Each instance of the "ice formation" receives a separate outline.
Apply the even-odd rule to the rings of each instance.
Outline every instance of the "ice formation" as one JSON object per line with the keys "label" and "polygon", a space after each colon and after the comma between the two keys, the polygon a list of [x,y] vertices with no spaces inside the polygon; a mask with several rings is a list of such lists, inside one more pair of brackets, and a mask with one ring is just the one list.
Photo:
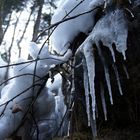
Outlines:
{"label": "ice formation", "polygon": [[[99,6],[104,5],[104,15],[97,22],[94,27],[94,15],[96,12],[96,10],[60,24],[55,28],[51,37],[51,40],[53,48],[58,54],[66,54],[63,56],[59,56],[51,55],[48,50],[48,46],[44,46],[41,51],[39,47],[33,42],[29,43],[28,48],[30,55],[33,59],[38,60],[38,63],[34,62],[27,66],[26,64],[20,65],[14,67],[14,76],[23,75],[16,78],[13,81],[3,88],[2,93],[2,97],[0,100],[0,111],[3,115],[0,119],[0,137],[2,140],[9,136],[20,125],[22,118],[28,109],[32,99],[38,95],[37,92],[42,84],[44,83],[44,79],[42,79],[48,72],[50,68],[54,65],[60,64],[67,61],[70,57],[72,55],[70,50],[68,48],[76,36],[81,32],[82,32],[88,35],[86,40],[82,44],[79,49],[84,55],[83,61],[84,77],[84,81],[86,104],[87,113],[88,119],[88,123],[93,128],[93,132],[95,135],[97,134],[96,129],[97,106],[96,105],[95,82],[95,66],[94,53],[93,44],[95,44],[103,65],[107,87],[109,92],[111,105],[113,102],[111,87],[109,71],[100,47],[100,42],[102,42],[103,46],[108,47],[111,52],[114,63],[115,63],[115,54],[112,45],[115,44],[117,51],[123,54],[125,60],[126,59],[125,54],[127,47],[127,36],[128,32],[127,25],[123,10],[117,8],[113,10],[106,10],[107,5],[111,3],[111,0],[79,0],[67,0],[65,1],[61,0],[61,4],[55,13],[52,19],[51,23],[53,24],[62,20],[65,18],[72,17],[79,14],[86,12]],[[54,119],[58,118],[58,123],[62,118],[66,109],[63,101],[64,99],[61,89],[57,86],[59,85],[54,83],[53,86],[48,87],[44,87],[42,91],[39,95],[35,103],[34,108],[34,114],[38,124],[38,128],[41,132],[38,138],[43,139],[46,135],[46,131],[51,134],[53,130],[52,126],[55,126],[55,123],[45,121],[45,119]],[[106,121],[107,117],[107,113],[104,93],[103,86],[101,86],[101,97],[104,115]],[[119,90],[122,95],[122,91],[119,76],[117,69],[114,67],[116,77]],[[25,126],[25,129],[26,137],[28,133],[26,133],[29,129],[26,129],[29,126]],[[34,137],[37,137],[37,129],[34,134]],[[23,62],[23,59],[19,59],[18,63],[19,62]],[[36,72],[34,73],[35,64],[36,66]],[[33,77],[35,77],[35,80],[33,84]],[[53,93],[58,94],[54,97]],[[90,105],[90,96],[92,100]],[[42,118],[44,121],[38,121]],[[2,106],[3,102],[5,104]],[[88,36],[89,31],[90,33]]]}
{"label": "ice formation", "polygon": [[[97,114],[96,105],[95,82],[95,66],[96,66],[94,58],[94,53],[93,44],[95,44],[104,69],[105,79],[106,79],[106,83],[108,90],[111,104],[113,104],[113,101],[110,78],[109,69],[104,56],[100,47],[102,41],[103,46],[108,48],[111,52],[113,63],[116,61],[114,49],[112,46],[114,44],[118,52],[122,53],[124,59],[126,59],[125,52],[127,48],[127,41],[128,31],[127,22],[125,17],[124,10],[120,8],[109,9],[108,6],[113,4],[112,0],[84,0],[78,1],[74,0],[70,1],[71,0],[66,0],[65,2],[61,1],[61,3],[59,7],[55,13],[52,19],[52,23],[60,22],[64,18],[71,17],[95,8],[99,6],[103,7],[104,15],[99,19],[94,26],[94,17],[96,10],[88,14],[83,15],[77,18],[62,23],[56,27],[51,37],[52,45],[53,43],[53,48],[57,53],[62,54],[66,51],[74,39],[80,32],[87,33],[92,29],[92,30],[84,42],[82,43],[77,52],[78,53],[79,51],[83,53],[84,59],[83,57],[84,82],[86,105],[88,121],[88,125],[92,124],[91,127],[96,128],[96,123],[95,125]],[[104,93],[103,86],[101,86],[101,98],[105,120],[107,120],[107,113]],[[118,86],[121,95],[123,94],[122,92],[119,74],[116,67],[114,67],[114,73],[115,73]],[[90,104],[89,96],[91,96],[92,102],[91,107]],[[93,129],[95,134],[96,134],[95,129]],[[89,109],[92,108],[92,111]],[[93,124],[90,123],[94,122]]]}
{"label": "ice formation", "polygon": [[120,94],[123,95],[122,89],[121,86],[119,74],[116,66],[114,64],[113,67],[115,73],[118,86]]}
{"label": "ice formation", "polygon": [[100,92],[101,96],[102,106],[104,114],[105,120],[107,120],[107,112],[106,103],[105,99],[104,90],[102,83],[101,82],[100,87],[101,91]]}
{"label": "ice formation", "polygon": [[89,92],[91,96],[92,102],[92,107],[93,119],[94,121],[96,117],[95,114],[96,99],[95,96],[95,86],[94,88],[95,78],[94,80],[95,76],[95,62],[93,52],[93,48],[91,42],[87,42],[83,48],[83,51],[85,58],[87,66],[88,76],[88,81],[90,81],[89,84]]}
{"label": "ice formation", "polygon": [[109,11],[109,13],[106,13],[106,15],[98,21],[93,30],[91,34],[91,37],[93,41],[95,44],[99,42],[100,40],[103,44],[103,45],[107,47],[111,50],[112,56],[115,62],[115,58],[112,46],[114,42],[117,51],[123,54],[124,58],[125,59],[126,59],[125,52],[127,48],[127,37],[128,33],[127,24],[124,14],[123,10],[119,9],[117,9],[113,11]]}
{"label": "ice formation", "polygon": [[90,99],[89,95],[90,95],[89,90],[89,86],[88,82],[89,84],[88,79],[89,81],[88,77],[88,73],[86,65],[86,62],[84,58],[83,60],[83,64],[84,76],[83,74],[84,78],[84,85],[85,93],[86,105],[86,109],[88,121],[88,125],[89,127],[91,122],[90,121]]}
{"label": "ice formation", "polygon": [[[0,122],[0,138],[3,140],[9,136],[17,129],[28,110],[31,104],[33,99],[37,98],[34,104],[33,110],[36,122],[39,122],[40,119],[43,119],[50,118],[55,111],[55,99],[53,95],[48,93],[48,89],[49,88],[45,87],[41,90],[41,93],[38,93],[42,84],[45,82],[44,77],[48,72],[51,65],[55,64],[54,65],[62,63],[63,61],[67,61],[68,59],[71,55],[71,51],[69,49],[64,56],[58,57],[53,55],[49,55],[49,54],[50,53],[46,52],[47,55],[45,57],[45,51],[39,56],[40,59],[45,58],[49,58],[45,61],[44,59],[37,62],[36,72],[34,76],[35,61],[29,65],[25,64],[14,66],[14,76],[20,76],[16,78],[5,87],[4,88],[2,92],[2,97],[0,100],[0,111],[1,115]],[[22,130],[22,131],[24,139],[29,139],[30,132],[29,130],[30,126],[28,124],[23,127],[26,131]],[[34,47],[34,53],[32,50],[29,52],[32,57],[35,58],[36,56],[35,52],[39,49],[35,43],[31,43],[29,47]],[[20,58],[17,63],[20,62],[24,62],[25,60],[21,58]],[[42,134],[44,131],[38,136],[42,138]],[[35,80],[33,84],[33,81],[33,77],[35,77]],[[43,127],[39,127],[40,130]],[[44,50],[48,50],[44,48]],[[43,125],[42,123],[40,126]]]}
{"label": "ice formation", "polygon": [[[108,13],[98,21],[90,35],[87,38],[82,44],[79,50],[81,50],[86,58],[88,57],[84,50],[86,49],[86,50],[90,49],[93,44],[96,44],[97,49],[104,68],[105,76],[106,81],[110,97],[110,101],[112,105],[113,103],[112,93],[111,89],[110,76],[107,64],[106,65],[105,59],[100,48],[100,42],[101,40],[102,44],[110,49],[114,61],[115,63],[115,55],[112,47],[113,43],[115,44],[116,48],[117,51],[122,53],[124,56],[124,60],[125,58],[125,52],[127,48],[127,24],[124,15],[123,10],[122,10],[117,9],[113,11]],[[114,69],[117,80],[118,85],[120,93],[122,94],[122,91],[120,83],[119,76],[117,69],[116,68]],[[92,55],[89,56],[89,60],[90,61],[86,61],[86,65],[91,68],[91,60],[92,60],[94,56]],[[95,120],[95,116],[94,114],[95,110],[95,105],[96,103],[94,97],[92,101],[93,103],[94,101],[94,106],[91,106],[94,108],[93,111],[93,117]],[[92,68],[89,72],[88,70],[88,75],[92,73],[94,73],[91,75],[95,75],[94,70],[94,68]],[[92,83],[94,86],[93,82],[94,82],[93,80],[89,80],[89,84],[93,81]],[[92,45],[88,46],[90,45],[86,45],[90,43]],[[93,67],[96,64],[92,64]],[[90,51],[88,53],[93,51],[88,50]],[[95,90],[94,88],[93,90]]]}

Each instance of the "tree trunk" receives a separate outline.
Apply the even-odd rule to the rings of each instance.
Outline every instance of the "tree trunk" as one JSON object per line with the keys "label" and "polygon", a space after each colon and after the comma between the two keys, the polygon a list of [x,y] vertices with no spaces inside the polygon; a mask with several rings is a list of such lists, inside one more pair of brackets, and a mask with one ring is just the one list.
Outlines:
{"label": "tree trunk", "polygon": [[1,1],[0,4],[0,45],[2,43],[3,37],[3,27],[2,29],[3,21],[3,7],[4,1]]}
{"label": "tree trunk", "polygon": [[33,32],[33,36],[32,41],[35,41],[37,37],[39,32],[39,28],[41,20],[42,10],[44,2],[44,0],[42,0],[38,1],[38,3],[39,7],[37,16],[34,27]]}

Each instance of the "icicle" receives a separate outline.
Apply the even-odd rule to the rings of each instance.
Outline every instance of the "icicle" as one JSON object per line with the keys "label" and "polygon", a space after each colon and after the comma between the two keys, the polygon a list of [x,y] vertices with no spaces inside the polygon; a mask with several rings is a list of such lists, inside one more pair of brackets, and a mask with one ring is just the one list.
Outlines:
{"label": "icicle", "polygon": [[83,59],[83,63],[84,77],[84,87],[85,91],[86,105],[86,109],[88,121],[88,126],[90,126],[90,109],[89,96],[89,84],[88,77],[88,73],[86,65],[86,63],[85,59]]}
{"label": "icicle", "polygon": [[132,3],[132,1],[130,0],[128,0],[131,5]]}
{"label": "icicle", "polygon": [[95,75],[95,63],[93,54],[93,50],[92,45],[90,41],[88,41],[84,44],[83,51],[86,61],[88,73],[89,85],[90,89],[90,93],[92,100],[92,106],[93,120],[94,120],[96,119],[95,114],[95,107],[96,103],[95,94],[95,90],[94,85],[95,85],[94,81]]}
{"label": "icicle", "polygon": [[127,69],[125,65],[123,63],[123,68],[125,72],[127,79],[131,78],[130,77]]}
{"label": "icicle", "polygon": [[108,46],[109,50],[110,49],[112,57],[114,62],[116,62],[114,50],[113,50],[112,46]]}
{"label": "icicle", "polygon": [[97,137],[97,131],[96,120],[93,119],[91,115],[91,127],[92,133],[94,138]]}
{"label": "icicle", "polygon": [[68,123],[68,126],[67,137],[71,136],[70,135],[70,120]]}
{"label": "icicle", "polygon": [[107,119],[107,112],[105,98],[104,93],[104,89],[102,83],[100,84],[101,86],[100,85],[101,92],[100,90],[102,104],[104,115],[106,121]]}
{"label": "icicle", "polygon": [[[75,69],[73,68],[71,73],[72,75],[71,89],[70,101],[69,104],[71,104],[73,97],[75,93],[75,80],[74,82],[75,76]],[[72,63],[73,67],[75,67],[75,57]]]}
{"label": "icicle", "polygon": [[115,73],[118,86],[119,90],[121,95],[123,95],[122,89],[121,86],[119,74],[116,66],[115,65],[114,63],[113,68]]}
{"label": "icicle", "polygon": [[98,43],[96,43],[96,44],[100,58],[102,62],[104,68],[105,76],[106,81],[109,93],[110,99],[111,104],[113,104],[112,92],[111,87],[110,78],[108,68],[105,62],[105,60],[100,48]]}
{"label": "icicle", "polygon": [[113,51],[112,44],[115,44],[116,48],[117,51],[123,55],[125,61],[126,59],[125,52],[127,49],[127,43],[128,29],[127,22],[124,15],[124,11],[119,9],[115,9],[115,10],[111,12],[107,12],[107,14],[100,19],[96,24],[93,29],[92,33],[91,34],[92,39],[94,42],[98,42],[101,41],[103,45],[109,48],[112,54],[112,56],[115,63],[115,55]]}
{"label": "icicle", "polygon": [[124,9],[126,10],[130,13],[132,18],[134,18],[135,17],[133,13],[131,12],[132,11],[127,8]]}
{"label": "icicle", "polygon": [[95,107],[96,118],[100,117],[99,116],[97,104],[96,102]]}
{"label": "icicle", "polygon": [[104,5],[103,9],[105,10],[107,7],[107,0],[104,0]]}
{"label": "icicle", "polygon": [[126,56],[125,51],[122,51],[122,53],[124,60],[126,60]]}

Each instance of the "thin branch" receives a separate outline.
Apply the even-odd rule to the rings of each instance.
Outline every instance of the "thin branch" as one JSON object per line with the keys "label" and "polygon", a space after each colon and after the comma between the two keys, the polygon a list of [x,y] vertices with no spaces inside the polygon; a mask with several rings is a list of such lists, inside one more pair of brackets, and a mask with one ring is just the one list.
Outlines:
{"label": "thin branch", "polygon": [[39,140],[39,129],[36,119],[32,113],[31,112],[31,116],[33,120],[36,127],[37,135],[36,140]]}
{"label": "thin branch", "polygon": [[[0,103],[0,107],[4,106],[5,104],[7,106],[9,103],[18,97],[26,92],[32,88],[36,86],[41,86],[41,84],[35,84],[33,85],[32,85],[24,90],[25,91],[21,92],[9,100],[1,104]],[[1,115],[0,114],[0,116],[1,116]]]}
{"label": "thin branch", "polygon": [[46,60],[52,59],[55,60],[59,61],[63,63],[67,62],[59,59],[53,58],[41,58],[43,59],[38,58],[36,59],[27,61],[16,63],[11,64],[7,65],[0,66],[0,68],[2,68],[14,66],[26,64],[32,63],[37,61]]}
{"label": "thin branch", "polygon": [[[17,75],[10,78],[9,78],[3,82],[1,83],[0,84],[1,87],[4,83],[10,82],[9,81],[14,79],[17,78],[24,76],[34,76],[33,74],[29,73],[24,73],[26,74]],[[42,77],[40,77],[36,75],[35,74],[35,77],[40,78]]]}
{"label": "thin branch", "polygon": [[17,128],[12,134],[12,136],[14,136],[22,126],[25,122],[28,116],[28,114],[33,107],[33,106],[35,103],[42,90],[43,90],[46,84],[47,79],[49,78],[48,75],[48,73],[45,77],[45,81],[43,83],[40,87],[35,98],[34,98],[29,107],[22,119],[21,123]]}
{"label": "thin branch", "polygon": [[[79,17],[86,14],[90,13],[95,10],[100,9],[102,8],[99,6],[95,8],[90,10],[77,15],[63,19],[60,21],[53,24],[49,26],[43,31],[39,34],[35,41],[37,41],[39,37],[43,35],[47,30],[49,30],[54,27],[58,26],[60,24],[65,22]],[[67,14],[66,18],[68,16]]]}

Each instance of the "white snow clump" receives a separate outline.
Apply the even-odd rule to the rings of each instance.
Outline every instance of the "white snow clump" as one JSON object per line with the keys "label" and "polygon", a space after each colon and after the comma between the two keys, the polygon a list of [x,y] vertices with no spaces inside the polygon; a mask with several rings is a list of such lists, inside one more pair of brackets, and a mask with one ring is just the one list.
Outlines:
{"label": "white snow clump", "polygon": [[[71,51],[69,50],[67,51],[65,55],[60,57],[53,55],[49,54],[49,53],[47,48],[43,48],[44,50],[40,53],[39,57],[40,59],[44,58],[48,58],[49,59],[44,59],[37,62],[36,70],[36,72],[34,71],[36,63],[36,62],[34,62],[29,65],[30,64],[25,64],[14,66],[14,76],[18,76],[12,80],[2,91],[2,97],[0,100],[0,112],[1,116],[0,121],[0,139],[3,140],[11,135],[18,127],[21,123],[24,116],[27,112],[31,104],[33,99],[37,98],[34,104],[33,109],[33,113],[35,118],[37,122],[41,119],[49,118],[54,112],[55,114],[55,99],[53,95],[48,93],[48,89],[49,88],[45,87],[41,90],[41,93],[38,93],[40,89],[41,85],[46,81],[43,78],[48,72],[52,64],[53,65],[59,64],[61,63],[68,60],[71,55]],[[38,46],[34,43],[33,42],[29,45],[30,49],[29,54],[35,59],[36,59],[38,50],[39,50]],[[24,129],[25,127],[25,131],[21,130],[22,134],[18,134],[23,136],[23,139],[29,139],[30,133],[29,128],[30,130],[31,124],[27,123],[23,128]],[[25,62],[25,60],[21,58],[16,63]],[[34,84],[33,82],[33,78],[35,75]],[[42,136],[42,132],[39,136],[40,137]],[[29,118],[32,120],[32,117]],[[48,46],[43,46],[46,47]]]}

